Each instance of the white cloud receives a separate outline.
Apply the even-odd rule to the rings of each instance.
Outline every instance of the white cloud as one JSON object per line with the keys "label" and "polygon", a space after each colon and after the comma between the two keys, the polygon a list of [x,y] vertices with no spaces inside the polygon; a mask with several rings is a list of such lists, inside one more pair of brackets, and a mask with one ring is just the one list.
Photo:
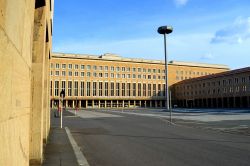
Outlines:
{"label": "white cloud", "polygon": [[174,0],[175,4],[178,6],[183,6],[187,4],[188,0]]}
{"label": "white cloud", "polygon": [[238,17],[232,24],[224,28],[217,31],[211,41],[211,43],[223,43],[236,44],[240,44],[250,38],[250,17],[246,18]]}
{"label": "white cloud", "polygon": [[202,61],[203,60],[210,60],[214,59],[214,56],[210,53],[208,53],[201,56]]}

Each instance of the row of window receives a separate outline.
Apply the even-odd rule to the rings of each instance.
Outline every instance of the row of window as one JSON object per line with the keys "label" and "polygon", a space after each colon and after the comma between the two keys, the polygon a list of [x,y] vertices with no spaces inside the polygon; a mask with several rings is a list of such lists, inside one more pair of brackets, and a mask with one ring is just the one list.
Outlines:
{"label": "row of window", "polygon": [[208,72],[204,72],[196,71],[198,72],[194,71],[184,71],[186,72],[182,71],[176,70],[176,74],[177,76],[181,75],[185,75],[183,74],[188,75],[194,75],[201,76],[208,75],[213,74]]}
{"label": "row of window", "polygon": [[[127,79],[131,78],[136,79],[136,78],[141,79],[161,79],[165,80],[165,76],[148,75],[144,75],[128,74],[121,74],[109,73],[111,74],[107,73],[100,73],[92,72],[94,73],[88,72],[86,72],[86,76],[89,77],[93,76],[94,77],[105,78],[109,78],[110,75],[110,78],[129,78]],[[79,76],[79,73],[80,73],[81,78],[85,76],[85,72],[80,72],[74,72],[74,76],[77,77]],[[60,71],[55,71],[55,76],[60,76]],[[66,71],[62,71],[61,74],[62,76],[66,76]],[[69,71],[68,74],[68,76],[73,76],[73,72],[71,71]],[[53,76],[53,71],[51,71],[51,76]]]}
{"label": "row of window", "polygon": [[[50,91],[50,95],[53,96],[53,90],[54,92],[54,96],[59,96],[61,89],[65,91],[66,96],[142,96],[146,97],[157,96],[165,96],[165,85],[163,84],[156,84],[134,83],[125,83],[103,82],[94,82],[72,81],[56,81],[54,82],[54,86],[52,86],[53,82],[51,80]],[[61,86],[58,85],[61,84]]]}
{"label": "row of window", "polygon": [[[86,70],[84,69],[89,70],[94,69],[92,70],[109,71],[114,71],[131,72],[129,71],[138,72],[142,72],[147,73],[145,72],[152,73],[150,72],[157,73],[165,73],[165,70],[158,69],[154,69],[138,68],[123,67],[105,66],[100,66],[82,65],[74,64],[74,69],[79,70],[77,69]],[[67,65],[66,64],[62,64],[56,63],[55,66],[55,69],[60,69],[60,66],[62,69],[66,69]],[[68,69],[73,69],[73,64],[68,64]],[[53,68],[54,66],[53,62],[52,64],[51,62],[51,68]]]}
{"label": "row of window", "polygon": [[[198,91],[184,92],[180,92],[176,94],[178,95],[188,96],[199,95],[218,95],[224,93],[222,94],[234,93],[247,92],[247,86],[245,85],[243,86],[229,87],[225,87],[222,89],[217,88],[217,89],[202,90]],[[250,92],[250,87],[249,90]]]}

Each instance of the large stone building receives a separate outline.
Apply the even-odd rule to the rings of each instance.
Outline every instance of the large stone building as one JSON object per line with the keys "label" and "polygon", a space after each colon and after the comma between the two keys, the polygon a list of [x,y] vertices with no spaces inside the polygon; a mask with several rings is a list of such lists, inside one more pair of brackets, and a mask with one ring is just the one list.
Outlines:
{"label": "large stone building", "polygon": [[199,108],[250,108],[250,67],[245,68],[224,72],[187,80],[182,81],[174,85],[175,97],[175,104],[180,107]]}
{"label": "large stone building", "polygon": [[49,131],[50,124],[49,103],[49,60],[51,52],[52,30],[53,0],[1,0],[0,3],[0,93],[1,91],[0,100],[0,166],[25,166],[42,163],[43,146],[46,142]]}
{"label": "large stone building", "polygon": [[[50,73],[51,77],[50,96],[51,94],[51,106],[58,106],[61,89],[67,93],[63,104],[67,107],[75,107],[75,106],[84,108],[88,107],[93,108],[106,108],[129,107],[165,107],[166,103],[165,90],[165,66],[163,61],[127,58],[124,58],[117,55],[107,54],[99,56],[87,55],[69,54],[53,53],[51,61],[51,69]],[[169,76],[169,86],[171,86],[175,83],[187,79],[212,74],[229,70],[228,66],[222,65],[217,65],[183,62],[172,61],[168,64]]]}

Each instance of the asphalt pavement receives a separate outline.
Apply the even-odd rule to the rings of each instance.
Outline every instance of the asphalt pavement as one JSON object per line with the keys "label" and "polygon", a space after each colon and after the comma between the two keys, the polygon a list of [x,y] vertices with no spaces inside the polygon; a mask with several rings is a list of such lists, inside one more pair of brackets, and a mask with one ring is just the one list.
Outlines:
{"label": "asphalt pavement", "polygon": [[250,166],[250,136],[226,133],[212,130],[205,130],[202,128],[198,128],[182,125],[170,125],[166,118],[150,116],[139,116],[135,114],[128,114],[113,112],[98,112],[82,110],[77,113],[78,117],[73,116],[74,114],[69,115],[64,117],[64,125],[68,127],[78,145],[88,161],[90,166],[176,166],[220,166],[224,165],[229,166]]}

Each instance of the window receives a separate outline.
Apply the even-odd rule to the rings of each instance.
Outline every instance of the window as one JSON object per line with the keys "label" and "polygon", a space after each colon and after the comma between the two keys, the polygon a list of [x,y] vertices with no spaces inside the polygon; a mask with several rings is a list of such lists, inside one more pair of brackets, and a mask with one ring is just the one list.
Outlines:
{"label": "window", "polygon": [[151,84],[148,84],[148,96],[152,96],[151,89]]}
{"label": "window", "polygon": [[81,72],[81,77],[84,77],[84,72]]}
{"label": "window", "polygon": [[131,96],[131,92],[130,94],[131,88],[131,84],[129,83],[127,83],[127,96]]}
{"label": "window", "polygon": [[95,71],[93,74],[93,77],[97,77],[97,73]]}
{"label": "window", "polygon": [[122,83],[122,96],[125,96],[125,83]]}
{"label": "window", "polygon": [[111,78],[114,78],[114,73],[111,73]]}
{"label": "window", "polygon": [[133,74],[133,78],[135,79],[136,78],[136,74]]}
{"label": "window", "polygon": [[105,78],[108,78],[108,73],[105,73]]}
{"label": "window", "polygon": [[59,69],[60,68],[60,64],[57,63],[56,65],[56,69]]}
{"label": "window", "polygon": [[68,96],[72,96],[72,81],[68,81]]}
{"label": "window", "polygon": [[116,74],[116,78],[120,78],[120,74]]}
{"label": "window", "polygon": [[89,72],[87,72],[87,77],[91,77],[91,73]]}
{"label": "window", "polygon": [[143,70],[144,74],[146,71],[146,69],[144,67]]}
{"label": "window", "polygon": [[105,71],[108,71],[108,66],[105,66]]}
{"label": "window", "polygon": [[116,67],[116,71],[120,71],[120,67]]}
{"label": "window", "polygon": [[148,75],[148,79],[151,79],[151,75]]}
{"label": "window", "polygon": [[51,76],[53,76],[53,71],[50,72]]}
{"label": "window", "polygon": [[143,84],[143,95],[145,98],[146,94],[146,84]]}
{"label": "window", "polygon": [[153,69],[153,73],[156,73],[156,69]]}
{"label": "window", "polygon": [[80,96],[84,96],[84,82],[81,82],[81,86],[80,89],[81,87],[80,92]]}
{"label": "window", "polygon": [[103,83],[101,82],[99,82],[99,96],[100,96],[104,95],[102,94],[103,86],[102,87]]}
{"label": "window", "polygon": [[78,76],[78,72],[75,72],[75,76],[77,77]]}
{"label": "window", "polygon": [[62,71],[62,76],[66,76],[66,72],[64,71]]}
{"label": "window", "polygon": [[111,82],[111,96],[114,96],[114,84],[115,83]]}
{"label": "window", "polygon": [[242,77],[242,83],[245,83],[246,81],[245,77]]}
{"label": "window", "polygon": [[84,70],[85,66],[83,65],[81,65],[81,70]]}
{"label": "window", "polygon": [[125,78],[126,77],[125,74],[122,74],[122,78]]}
{"label": "window", "polygon": [[68,64],[68,68],[71,69],[72,69],[72,64]]}
{"label": "window", "polygon": [[114,66],[111,66],[111,71],[114,71]]}
{"label": "window", "polygon": [[138,96],[141,96],[141,83],[138,83]]}
{"label": "window", "polygon": [[158,84],[158,96],[162,96],[161,85],[162,84]]}
{"label": "window", "polygon": [[103,66],[99,66],[99,70],[103,70]]}
{"label": "window", "polygon": [[89,65],[87,65],[87,70],[91,70],[91,66]]}
{"label": "window", "polygon": [[97,66],[93,66],[93,70],[97,70]]}
{"label": "window", "polygon": [[148,69],[148,73],[151,73],[151,69]]}
{"label": "window", "polygon": [[91,86],[91,82],[87,82],[87,96],[90,96],[91,89],[90,84]]}
{"label": "window", "polygon": [[102,78],[103,77],[103,73],[99,73],[99,77]]}
{"label": "window", "polygon": [[132,71],[135,72],[136,72],[136,68],[132,68]]}
{"label": "window", "polygon": [[146,79],[146,75],[143,75],[143,79]]}
{"label": "window", "polygon": [[138,75],[138,79],[141,79],[141,75]]}
{"label": "window", "polygon": [[55,76],[59,76],[59,71],[56,71],[55,74]]}
{"label": "window", "polygon": [[138,68],[138,72],[141,72],[141,68]]}
{"label": "window", "polygon": [[156,84],[153,84],[153,96],[156,96]]}
{"label": "window", "polygon": [[133,83],[133,96],[136,96],[136,83]]}
{"label": "window", "polygon": [[105,82],[104,86],[105,84],[105,96],[108,96],[108,82]]}
{"label": "window", "polygon": [[126,70],[128,72],[130,72],[130,67],[127,67]]}
{"label": "window", "polygon": [[95,82],[93,82],[93,96],[96,96],[97,94],[97,83]]}
{"label": "window", "polygon": [[122,71],[125,72],[125,67],[122,67]]}
{"label": "window", "polygon": [[120,96],[120,92],[119,94],[120,90],[120,83],[116,83],[116,96]]}
{"label": "window", "polygon": [[59,81],[55,81],[55,90],[54,94],[55,96],[59,96]]}
{"label": "window", "polygon": [[156,75],[153,75],[153,79],[156,79]]}
{"label": "window", "polygon": [[131,78],[131,75],[129,74],[127,74],[127,78]]}
{"label": "window", "polygon": [[50,68],[53,68],[53,63],[51,63],[50,66]]}
{"label": "window", "polygon": [[66,69],[66,64],[62,64],[62,68],[65,69]]}
{"label": "window", "polygon": [[75,65],[75,69],[78,69],[79,67],[76,63]]}
{"label": "window", "polygon": [[78,81],[75,81],[74,84],[74,96],[78,96]]}

